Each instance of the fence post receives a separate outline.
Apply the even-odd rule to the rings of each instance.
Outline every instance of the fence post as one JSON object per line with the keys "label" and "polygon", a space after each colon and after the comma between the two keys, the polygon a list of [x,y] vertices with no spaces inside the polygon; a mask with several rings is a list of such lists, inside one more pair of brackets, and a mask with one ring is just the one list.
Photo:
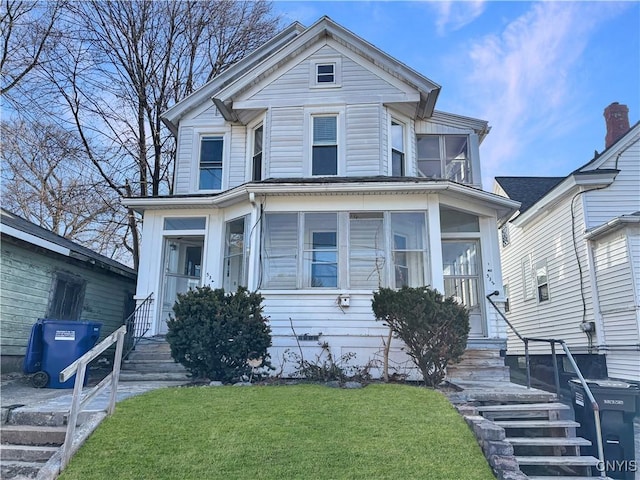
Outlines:
{"label": "fence post", "polygon": [[81,360],[78,365],[74,387],[71,409],[67,421],[67,427],[61,463],[61,470],[65,468],[70,458],[72,444],[79,412],[79,408],[86,371],[86,362]]}
{"label": "fence post", "polygon": [[111,392],[110,399],[107,411],[108,416],[112,415],[115,409],[115,405],[117,398],[117,392],[119,381],[119,377],[121,365],[125,332],[120,330],[117,334],[116,352],[115,353],[111,382]]}

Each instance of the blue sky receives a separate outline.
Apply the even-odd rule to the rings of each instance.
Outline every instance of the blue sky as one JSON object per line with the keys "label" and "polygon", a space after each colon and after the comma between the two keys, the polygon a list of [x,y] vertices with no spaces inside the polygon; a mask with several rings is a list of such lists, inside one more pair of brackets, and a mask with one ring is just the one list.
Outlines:
{"label": "blue sky", "polygon": [[614,101],[627,105],[632,126],[640,117],[640,2],[533,2],[479,1],[434,2],[420,1],[340,1],[306,2],[278,0],[274,4],[276,12],[282,15],[284,25],[297,20],[307,27],[325,15],[442,86],[436,109],[489,121],[492,130],[481,146],[484,188],[491,188],[494,175],[564,176],[593,158],[594,150],[604,151],[605,124],[602,110]]}

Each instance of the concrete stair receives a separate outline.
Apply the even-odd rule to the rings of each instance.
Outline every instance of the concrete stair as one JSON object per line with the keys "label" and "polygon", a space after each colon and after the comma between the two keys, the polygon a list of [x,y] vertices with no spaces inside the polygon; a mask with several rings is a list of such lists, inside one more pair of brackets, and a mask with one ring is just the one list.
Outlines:
{"label": "concrete stair", "polygon": [[482,405],[477,407],[478,412],[505,430],[506,439],[513,447],[515,457],[522,471],[531,479],[541,480],[547,478],[570,480],[590,478],[591,468],[599,464],[597,458],[580,454],[580,447],[591,445],[591,441],[575,436],[575,429],[581,425],[570,419],[570,406],[557,402]]}
{"label": "concrete stair", "polygon": [[446,380],[455,384],[461,382],[475,381],[482,382],[508,382],[510,379],[510,373],[509,368],[505,366],[504,359],[500,354],[500,350],[495,348],[468,348],[465,352],[460,362],[456,364],[452,364],[447,367],[447,371]]}
{"label": "concrete stair", "polygon": [[[0,475],[1,479],[22,478],[35,478],[40,470],[64,442],[66,431],[65,425],[38,425],[43,419],[39,417],[23,418],[22,421],[31,421],[33,424],[19,424],[7,423],[2,425],[0,451]],[[13,422],[19,419],[9,417],[9,421]],[[52,420],[47,418],[48,422]]]}
{"label": "concrete stair", "polygon": [[163,336],[155,336],[157,337],[143,338],[140,340],[134,349],[123,362],[119,379],[123,382],[166,381],[182,381],[187,382],[191,380],[186,369],[172,358],[170,347]]}

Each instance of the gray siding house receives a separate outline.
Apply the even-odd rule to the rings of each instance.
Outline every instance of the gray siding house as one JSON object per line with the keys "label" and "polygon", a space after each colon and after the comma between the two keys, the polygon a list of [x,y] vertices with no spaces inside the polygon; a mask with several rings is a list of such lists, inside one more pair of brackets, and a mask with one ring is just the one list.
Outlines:
{"label": "gray siding house", "polygon": [[55,234],[7,211],[2,208],[0,228],[1,238],[0,343],[3,372],[20,370],[32,326],[39,317],[66,320],[85,320],[102,322],[101,337],[106,336],[123,324],[123,320],[134,308],[133,295],[135,291],[136,274],[133,269]]}

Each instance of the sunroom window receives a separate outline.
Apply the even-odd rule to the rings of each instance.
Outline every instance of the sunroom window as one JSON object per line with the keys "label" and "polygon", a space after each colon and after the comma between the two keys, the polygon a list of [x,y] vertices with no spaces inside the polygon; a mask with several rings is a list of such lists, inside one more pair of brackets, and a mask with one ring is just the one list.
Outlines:
{"label": "sunroom window", "polygon": [[201,138],[200,155],[200,159],[199,190],[220,190],[222,187],[223,148],[223,136],[206,136]]}
{"label": "sunroom window", "polygon": [[417,156],[418,170],[421,175],[430,178],[440,178],[462,183],[472,183],[468,141],[468,136],[464,135],[417,135]]}
{"label": "sunroom window", "polygon": [[239,286],[247,286],[246,282],[247,272],[247,264],[245,256],[245,228],[246,218],[244,217],[226,223],[225,242],[225,248],[223,277],[223,288],[227,291],[236,291]]}
{"label": "sunroom window", "polygon": [[356,289],[376,289],[385,284],[386,258],[386,244],[384,230],[384,219],[383,212],[359,212],[350,214],[349,259],[350,287]]}
{"label": "sunroom window", "polygon": [[394,273],[392,280],[396,289],[405,286],[420,286],[425,284],[425,217],[423,213],[413,212],[409,213],[391,213],[392,251],[392,257]]}
{"label": "sunroom window", "polygon": [[336,213],[306,213],[304,217],[305,227],[304,246],[305,287],[338,287],[338,282],[337,217]]}

